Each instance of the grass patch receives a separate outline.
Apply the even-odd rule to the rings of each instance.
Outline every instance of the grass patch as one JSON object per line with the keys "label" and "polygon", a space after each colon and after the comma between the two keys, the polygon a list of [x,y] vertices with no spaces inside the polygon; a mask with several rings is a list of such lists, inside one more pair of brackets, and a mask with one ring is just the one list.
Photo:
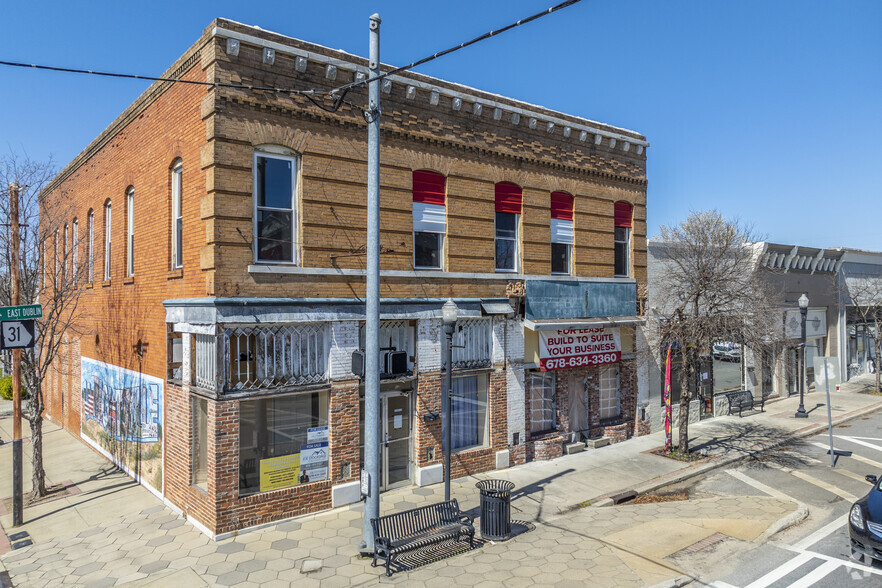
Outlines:
{"label": "grass patch", "polygon": [[691,452],[682,453],[677,449],[675,449],[670,452],[666,452],[664,448],[659,448],[650,452],[653,453],[652,454],[683,462],[699,462],[708,459],[708,456],[698,453],[690,451]]}
{"label": "grass patch", "polygon": [[641,494],[635,497],[631,502],[631,504],[649,504],[678,501],[685,501],[689,498],[686,491],[681,491],[664,494]]}

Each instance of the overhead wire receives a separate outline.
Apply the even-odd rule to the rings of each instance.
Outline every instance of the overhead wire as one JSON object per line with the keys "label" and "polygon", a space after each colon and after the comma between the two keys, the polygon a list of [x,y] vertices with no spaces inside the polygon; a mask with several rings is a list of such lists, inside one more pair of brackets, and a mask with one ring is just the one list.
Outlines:
{"label": "overhead wire", "polygon": [[[16,62],[0,60],[0,65],[4,66],[37,69],[47,71],[94,75],[106,77],[166,82],[254,91],[262,91],[293,95],[304,96],[317,107],[328,112],[337,112],[343,104],[361,111],[367,120],[377,114],[344,99],[347,93],[351,90],[399,73],[409,70],[479,42],[534,21],[540,18],[576,4],[582,0],[566,0],[559,4],[498,29],[492,30],[472,39],[403,66],[383,72],[375,77],[349,83],[330,90],[320,90],[316,89],[298,90],[268,86],[201,81],[92,70]],[[319,102],[318,97],[333,97],[333,104],[329,107]]]}

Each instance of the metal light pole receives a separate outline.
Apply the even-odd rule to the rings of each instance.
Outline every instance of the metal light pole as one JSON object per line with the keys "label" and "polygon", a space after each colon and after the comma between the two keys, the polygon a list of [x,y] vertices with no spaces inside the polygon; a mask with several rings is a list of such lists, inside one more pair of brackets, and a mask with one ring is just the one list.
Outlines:
{"label": "metal light pole", "polygon": [[809,300],[804,292],[798,300],[801,316],[801,347],[802,353],[799,379],[800,401],[799,406],[795,415],[796,418],[807,418],[808,415],[804,407],[805,369],[806,347],[806,322]]}
{"label": "metal light pole", "polygon": [[[13,416],[13,526],[19,526],[23,524],[23,468],[22,445],[21,349],[12,349]],[[11,181],[8,186],[10,201],[10,306],[16,306],[20,305],[20,246],[19,203],[19,184]]]}
{"label": "metal light pole", "polygon": [[452,358],[453,336],[458,312],[458,308],[451,298],[442,307],[442,319],[445,338],[442,347],[442,361],[445,372],[442,388],[442,449],[444,461],[444,479],[445,501],[450,501],[451,446],[451,415],[450,396],[452,388]]}
{"label": "metal light pole", "polygon": [[380,263],[379,259],[380,243],[380,200],[379,187],[380,165],[380,84],[373,80],[380,74],[380,18],[378,14],[370,16],[369,81],[367,179],[367,240],[366,244],[367,260],[366,286],[365,387],[365,428],[364,469],[367,476],[367,493],[363,519],[363,541],[361,547],[362,553],[374,553],[374,539],[370,520],[379,516],[379,481],[380,458],[379,337]]}

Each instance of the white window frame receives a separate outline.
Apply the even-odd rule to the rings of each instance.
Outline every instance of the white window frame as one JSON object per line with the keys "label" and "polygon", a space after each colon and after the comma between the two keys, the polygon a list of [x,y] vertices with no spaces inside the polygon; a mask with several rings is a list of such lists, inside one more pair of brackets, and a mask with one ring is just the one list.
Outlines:
{"label": "white window frame", "polygon": [[[300,186],[299,178],[300,162],[300,155],[290,154],[289,150],[283,148],[263,147],[254,151],[253,156],[253,188],[252,192],[253,210],[253,241],[254,245],[253,259],[256,264],[280,264],[297,265],[299,258],[299,249],[297,240],[299,216],[298,209]],[[291,208],[287,209],[258,206],[257,201],[257,188],[258,160],[260,158],[277,159],[292,162],[292,185]],[[291,211],[291,226],[292,260],[259,260],[258,222],[258,210],[273,211]]]}
{"label": "white window frame", "polygon": [[183,180],[182,176],[183,164],[182,160],[178,159],[172,166],[171,175],[171,269],[180,269],[183,267],[182,204],[182,196]]}
{"label": "white window frame", "polygon": [[[541,435],[558,429],[557,417],[556,376],[555,372],[538,372],[534,371],[529,373],[530,380],[530,396],[527,398],[530,404],[529,408],[530,420],[530,435]],[[533,384],[535,379],[547,379],[551,379],[551,426],[537,430],[534,426],[535,421],[533,417],[535,411],[539,410],[543,411],[547,409],[541,407],[537,409],[533,406],[534,399],[533,396],[534,386]],[[543,389],[545,385],[543,382]]]}
{"label": "white window frame", "polygon": [[87,265],[87,283],[92,285],[93,281],[94,257],[94,211],[90,209],[87,219],[88,240]]}
{"label": "white window frame", "polygon": [[[509,213],[500,213],[494,211],[494,267],[496,272],[501,273],[518,273],[520,268],[520,228],[521,214]],[[514,269],[505,269],[496,267],[497,262],[496,255],[496,243],[500,240],[513,240],[515,244],[514,261]],[[499,237],[496,230],[496,214],[511,214],[515,216],[515,235],[513,239],[509,237]]]}
{"label": "white window frame", "polygon": [[69,225],[65,223],[64,228],[62,248],[62,282],[66,284],[68,277],[68,264],[70,257],[70,232]]}
{"label": "white window frame", "polygon": [[[413,258],[413,268],[419,270],[444,270],[444,248],[445,234],[436,232],[424,231],[413,231],[413,241],[414,245]],[[416,258],[416,236],[419,234],[424,234],[436,236],[438,247],[438,266],[431,266],[417,265]]]}
{"label": "white window frame", "polygon": [[619,364],[608,364],[600,367],[598,382],[598,389],[599,415],[601,421],[616,419],[621,418],[620,375]]}
{"label": "white window frame", "polygon": [[[631,228],[615,226],[614,229],[614,257],[615,255],[615,248],[619,243],[624,245],[625,268],[626,274],[614,273],[615,277],[631,277],[631,263],[630,248]],[[616,239],[615,231],[622,228],[625,232],[625,240],[623,241]],[[614,265],[615,263],[615,256],[614,258]]]}
{"label": "white window frame", "polygon": [[[490,404],[489,384],[490,378],[488,373],[480,373],[453,377],[452,390],[456,390],[456,381],[468,378],[476,378],[476,384],[475,401],[480,403],[483,395],[484,405],[484,422],[481,430],[483,434],[477,444],[469,445],[458,447],[452,447],[452,452],[457,453],[485,447],[489,445],[490,413],[491,415]],[[456,417],[451,409],[451,424],[452,430],[456,425]],[[453,443],[456,443],[456,431],[451,430]],[[451,407],[453,410],[456,401],[456,397],[451,399]]]}
{"label": "white window frame", "polygon": [[551,247],[552,251],[554,249],[554,245],[566,245],[566,260],[567,270],[562,272],[560,271],[551,271],[552,275],[573,275],[572,244],[566,243],[552,242]]}
{"label": "white window frame", "polygon": [[130,277],[134,276],[134,188],[130,187],[126,193],[126,225],[127,229],[126,244],[126,276]]}
{"label": "white window frame", "polygon": [[111,279],[111,264],[112,242],[112,201],[106,202],[104,207],[105,217],[105,248],[104,271],[104,280],[107,281]]}

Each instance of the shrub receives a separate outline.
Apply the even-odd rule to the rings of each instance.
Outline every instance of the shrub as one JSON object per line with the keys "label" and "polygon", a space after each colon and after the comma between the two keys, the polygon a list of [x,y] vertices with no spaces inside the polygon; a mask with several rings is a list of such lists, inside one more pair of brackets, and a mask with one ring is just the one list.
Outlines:
{"label": "shrub", "polygon": [[[6,400],[12,400],[13,393],[12,375],[0,377],[0,397]],[[22,398],[23,400],[29,397],[26,389],[22,385]]]}

